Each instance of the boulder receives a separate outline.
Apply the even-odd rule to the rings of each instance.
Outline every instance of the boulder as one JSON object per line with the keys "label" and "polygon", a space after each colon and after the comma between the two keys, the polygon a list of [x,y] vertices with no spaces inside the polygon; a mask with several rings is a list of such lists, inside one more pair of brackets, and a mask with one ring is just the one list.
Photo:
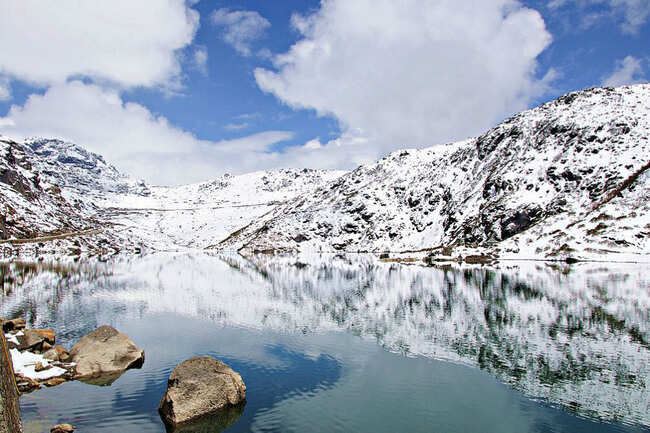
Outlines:
{"label": "boulder", "polygon": [[20,330],[25,328],[26,324],[26,320],[23,318],[15,318],[17,319],[5,320],[3,321],[2,326],[4,332],[7,332],[15,330]]}
{"label": "boulder", "polygon": [[45,365],[41,362],[39,362],[34,366],[35,371],[38,372],[39,372],[51,369],[52,367],[53,366],[49,364]]}
{"label": "boulder", "polygon": [[50,429],[50,433],[70,433],[74,432],[75,428],[75,427],[69,424],[60,424],[55,426],[54,426]]}
{"label": "boulder", "polygon": [[53,330],[49,329],[34,329],[38,334],[40,336],[48,343],[52,346],[55,342],[55,334]]}
{"label": "boulder", "polygon": [[104,325],[96,329],[79,340],[70,351],[69,361],[76,363],[76,373],[75,378],[87,378],[119,374],[130,368],[140,368],[144,362],[144,351],[138,348],[128,336],[109,326]]}
{"label": "boulder", "polygon": [[68,381],[64,378],[60,377],[54,377],[56,378],[52,378],[44,382],[44,386],[45,385],[48,387],[52,387],[57,386]]}
{"label": "boulder", "polygon": [[158,410],[165,423],[174,426],[186,423],[194,422],[208,415],[213,416],[222,411],[232,409],[245,403],[246,387],[240,375],[224,363],[212,357],[195,357],[185,361],[175,367],[168,380],[168,388],[160,403]]}
{"label": "boulder", "polygon": [[19,351],[39,349],[45,340],[39,333],[36,329],[25,329],[21,335],[17,335],[17,339],[19,343],[18,347],[17,347]]}
{"label": "boulder", "polygon": [[68,362],[69,357],[69,353],[67,351],[64,347],[59,345],[49,349],[43,353],[43,357],[48,360],[55,361]]}

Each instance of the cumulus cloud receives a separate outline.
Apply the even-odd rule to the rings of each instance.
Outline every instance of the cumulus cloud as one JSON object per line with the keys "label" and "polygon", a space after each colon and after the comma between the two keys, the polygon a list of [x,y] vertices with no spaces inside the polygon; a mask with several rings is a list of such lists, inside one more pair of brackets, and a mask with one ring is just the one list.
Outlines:
{"label": "cumulus cloud", "polygon": [[243,172],[263,167],[283,165],[282,156],[271,151],[273,145],[291,138],[292,133],[284,131],[268,131],[232,140],[213,142],[199,139],[193,135],[173,125],[164,117],[155,115],[142,105],[123,101],[117,92],[77,81],[52,85],[43,95],[32,94],[22,106],[13,105],[6,117],[0,119],[0,133],[20,139],[29,136],[53,137],[70,140],[104,156],[126,172],[154,183],[175,184],[210,179],[225,172]]}
{"label": "cumulus cloud", "polygon": [[646,81],[644,75],[644,68],[641,60],[631,56],[626,56],[623,60],[617,61],[615,69],[613,73],[602,80],[602,85],[615,87],[617,86],[634,84],[644,82]]}
{"label": "cumulus cloud", "polygon": [[98,82],[111,82],[123,87],[140,86],[176,86],[180,70],[178,51],[191,43],[199,24],[199,15],[182,0],[116,0],[95,2],[80,0],[43,1],[39,0],[0,1],[0,73],[37,85],[47,85],[63,82],[71,77],[80,76],[89,77]]}
{"label": "cumulus cloud", "polygon": [[[625,33],[634,34],[638,33],[639,29],[645,24],[650,16],[650,2],[647,0],[553,0],[548,3],[548,7],[553,10],[559,9],[565,6],[577,6],[581,19],[581,25],[584,29],[590,27],[599,21],[604,18],[611,18],[620,22],[621,30]],[[596,8],[605,8],[604,12]]]}
{"label": "cumulus cloud", "polygon": [[275,70],[256,68],[255,77],[260,89],[273,94],[291,107],[313,109],[320,115],[331,115],[339,120],[343,133],[340,137],[327,143],[309,142],[305,149],[326,156],[326,161],[342,160],[348,164],[366,161],[396,148],[438,144],[480,133],[506,116],[527,107],[532,99],[544,92],[552,73],[544,81],[536,78],[536,57],[550,44],[551,38],[539,13],[524,7],[516,0],[442,0],[435,2],[424,0],[406,0],[398,2],[390,0],[323,0],[319,10],[309,15],[295,15],[291,23],[303,36],[289,51],[274,58]]}
{"label": "cumulus cloud", "polygon": [[223,32],[222,37],[224,41],[233,47],[236,51],[245,56],[250,56],[252,52],[252,43],[263,36],[267,28],[271,25],[269,21],[255,11],[231,11],[225,7],[214,11],[211,15],[211,20],[214,25],[222,28]]}

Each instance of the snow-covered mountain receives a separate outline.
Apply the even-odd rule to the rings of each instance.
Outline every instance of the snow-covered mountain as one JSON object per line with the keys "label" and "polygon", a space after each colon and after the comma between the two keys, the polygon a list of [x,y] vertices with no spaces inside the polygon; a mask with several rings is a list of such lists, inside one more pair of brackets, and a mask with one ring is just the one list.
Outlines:
{"label": "snow-covered mountain", "polygon": [[66,162],[58,163],[57,158],[49,149],[42,152],[42,146],[51,148],[46,141],[34,142],[34,149],[27,142],[19,143],[0,136],[0,235],[2,239],[15,238],[28,238],[56,234],[60,232],[84,228],[85,221],[80,211],[83,204],[78,201],[78,194],[74,194],[75,188],[61,188],[59,180],[73,180],[66,175],[73,171],[61,166]]}
{"label": "snow-covered mountain", "polygon": [[500,255],[536,258],[589,257],[627,258],[631,255],[650,256],[650,84],[615,88],[596,88],[568,94],[554,101],[516,115],[479,137],[462,142],[419,150],[398,151],[373,164],[362,166],[309,194],[298,197],[270,213],[220,244],[219,248],[252,251],[413,251],[426,249],[446,255],[454,255],[454,250],[481,249]]}
{"label": "snow-covered mountain", "polygon": [[212,181],[175,187],[149,187],[151,194],[147,197],[131,194],[115,196],[102,204],[108,214],[106,218],[123,227],[124,234],[140,239],[146,247],[158,250],[171,250],[203,248],[213,246],[267,214],[280,205],[300,195],[308,193],[341,176],[344,171],[283,169],[272,171],[261,171],[240,175],[224,175]]}
{"label": "snow-covered mountain", "polygon": [[6,255],[22,254],[29,255],[48,253],[96,253],[125,251],[195,249],[214,245],[290,199],[313,190],[342,175],[344,171],[310,170],[287,170],[263,171],[234,176],[227,174],[212,181],[176,187],[148,186],[121,173],[100,156],[69,142],[47,139],[29,139],[20,143],[0,136],[0,250]]}
{"label": "snow-covered mountain", "polygon": [[616,88],[596,88],[574,93],[512,117],[480,137],[457,143],[416,150],[402,150],[350,172],[311,170],[281,170],[222,176],[212,181],[177,187],[152,187],[127,177],[98,156],[74,144],[58,140],[32,139],[19,143],[0,137],[0,235],[0,249],[15,248],[18,239],[55,236],[54,243],[44,242],[40,251],[101,249],[124,250],[170,250],[208,248],[245,251],[372,251],[452,257],[480,252],[502,257],[537,258],[589,258],[613,260],[650,259],[650,83]]}
{"label": "snow-covered mountain", "polygon": [[19,250],[26,250],[33,253],[52,251],[78,253],[84,250],[94,250],[98,252],[106,249],[115,250],[125,242],[111,228],[110,224],[102,215],[102,210],[96,203],[109,197],[129,193],[143,196],[149,194],[143,182],[137,182],[122,174],[99,155],[92,153],[73,143],[48,139],[28,139],[20,143],[0,135],[0,249],[6,254],[12,254]]}

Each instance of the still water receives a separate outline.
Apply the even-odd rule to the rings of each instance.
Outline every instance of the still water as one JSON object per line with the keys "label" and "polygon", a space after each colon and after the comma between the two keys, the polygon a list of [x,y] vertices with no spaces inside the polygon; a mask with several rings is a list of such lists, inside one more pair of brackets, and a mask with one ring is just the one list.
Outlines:
{"label": "still water", "polygon": [[239,372],[247,385],[247,403],[243,412],[208,421],[190,431],[273,432],[650,432],[650,274],[644,265],[575,264],[570,267],[533,262],[505,263],[491,267],[453,265],[439,268],[381,262],[372,256],[239,257],[235,255],[161,254],[64,264],[0,263],[3,291],[0,317],[26,317],[29,326],[55,329],[59,343],[68,347],[99,325],[108,324],[129,335],[147,353],[143,369],[128,371],[111,385],[100,387],[74,381],[21,397],[23,421],[26,433],[50,431],[47,427],[63,421],[75,425],[78,432],[165,432],[156,410],[174,365],[195,355],[215,355]]}

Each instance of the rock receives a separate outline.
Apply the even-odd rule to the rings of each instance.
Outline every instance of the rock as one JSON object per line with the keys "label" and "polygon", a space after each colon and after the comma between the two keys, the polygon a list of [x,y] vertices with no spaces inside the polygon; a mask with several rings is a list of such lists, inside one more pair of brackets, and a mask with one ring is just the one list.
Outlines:
{"label": "rock", "polygon": [[22,393],[28,393],[41,388],[40,384],[36,381],[32,379],[19,374],[16,374],[16,383],[18,390]]}
{"label": "rock", "polygon": [[245,404],[241,404],[236,406],[223,409],[217,413],[203,417],[196,421],[197,422],[186,423],[174,426],[170,426],[168,425],[166,429],[167,433],[216,433],[223,432],[238,421],[244,412]]}
{"label": "rock", "polygon": [[[53,361],[68,362],[69,358],[69,354],[66,349],[62,346],[59,345],[52,348],[47,349],[43,354],[44,358]],[[46,344],[44,341],[43,345],[43,349],[46,349]]]}
{"label": "rock", "polygon": [[165,423],[169,425],[176,425],[195,421],[205,416],[217,414],[218,412],[236,407],[245,403],[246,387],[240,375],[222,362],[212,357],[195,357],[181,363],[175,367],[168,380],[168,388],[160,403],[158,410]]}
{"label": "rock", "polygon": [[79,340],[71,349],[69,360],[76,363],[76,373],[75,378],[88,378],[121,373],[130,368],[140,368],[144,362],[144,351],[138,348],[128,336],[109,326],[104,325],[96,329]]}
{"label": "rock", "polygon": [[53,330],[49,329],[34,329],[45,341],[51,345],[55,344],[55,334]]}
{"label": "rock", "polygon": [[41,345],[41,351],[44,352],[45,352],[53,348],[53,346],[46,341],[44,341]]}
{"label": "rock", "polygon": [[61,346],[62,345],[58,345],[53,348],[57,353],[59,358],[59,361],[64,362],[69,362],[70,358],[70,355],[65,347]]}
{"label": "rock", "polygon": [[38,372],[39,372],[50,369],[53,367],[49,364],[44,366],[42,362],[38,362],[35,366],[35,371]]}
{"label": "rock", "polygon": [[23,318],[17,318],[15,319],[7,320],[2,323],[2,327],[4,332],[8,332],[14,330],[20,330],[25,328],[26,324],[26,320]]}
{"label": "rock", "polygon": [[66,382],[67,380],[61,377],[56,377],[54,378],[48,379],[47,381],[43,382],[44,385],[48,387],[51,387],[59,385]]}
{"label": "rock", "polygon": [[58,361],[60,360],[58,352],[53,348],[50,349],[43,353],[43,357],[48,360],[53,361]]}
{"label": "rock", "polygon": [[22,351],[26,350],[35,349],[40,349],[40,346],[45,340],[36,330],[32,329],[27,329],[23,331],[23,335],[18,335],[17,340],[19,341],[18,350]]}
{"label": "rock", "polygon": [[60,424],[55,426],[54,426],[50,429],[50,433],[70,433],[74,432],[75,428],[75,427],[69,424]]}

